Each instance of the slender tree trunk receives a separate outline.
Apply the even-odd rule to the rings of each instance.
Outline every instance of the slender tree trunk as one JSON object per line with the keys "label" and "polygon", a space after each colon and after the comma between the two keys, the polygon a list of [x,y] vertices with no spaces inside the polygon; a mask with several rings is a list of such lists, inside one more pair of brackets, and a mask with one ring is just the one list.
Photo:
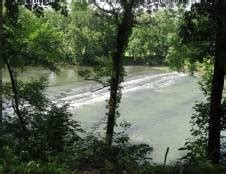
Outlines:
{"label": "slender tree trunk", "polygon": [[123,78],[123,69],[122,60],[125,48],[127,47],[129,37],[130,37],[132,31],[133,21],[133,15],[132,11],[133,7],[133,3],[129,3],[125,8],[122,21],[121,22],[118,26],[117,36],[116,49],[114,53],[112,58],[113,64],[112,75],[111,79],[110,94],[109,107],[107,124],[106,139],[106,144],[110,146],[112,145],[112,144],[116,114],[117,108],[120,101],[120,97],[119,90],[120,84]]}
{"label": "slender tree trunk", "polygon": [[2,97],[3,93],[2,84],[2,77],[3,61],[3,56],[2,52],[3,44],[3,0],[0,0],[0,152],[1,154],[2,146],[3,146],[2,141],[2,118],[3,120],[2,113],[3,107],[2,103],[3,105]]}
{"label": "slender tree trunk", "polygon": [[26,130],[25,122],[24,122],[22,114],[19,107],[19,99],[17,87],[16,80],[15,80],[13,71],[9,63],[8,62],[6,63],[7,67],[10,77],[11,84],[14,95],[13,96],[13,106],[14,110],[18,117],[22,128],[25,132]]}
{"label": "slender tree trunk", "polygon": [[3,3],[2,1],[4,0],[0,0],[0,125],[2,121],[2,95],[3,91],[2,90],[2,77],[3,61],[3,52],[2,54],[3,48],[2,50],[3,46]]}
{"label": "slender tree trunk", "polygon": [[[19,119],[21,126],[22,130],[24,131],[26,130],[26,126],[20,109],[19,106],[19,97],[18,93],[17,84],[15,77],[15,75],[12,68],[8,56],[7,58],[6,55],[2,58],[4,58],[4,63],[6,66],[9,73],[12,89],[13,93],[12,106],[15,112]],[[20,1],[14,0],[5,0],[6,14],[10,20],[11,21],[9,21],[12,25],[17,26],[18,20],[18,15],[19,11],[18,6]]]}
{"label": "slender tree trunk", "polygon": [[226,0],[217,0],[217,20],[217,24],[216,45],[216,50],[214,67],[214,71],[212,83],[211,99],[210,108],[209,127],[209,131],[208,146],[207,153],[208,157],[211,161],[215,163],[219,163],[220,151],[220,134],[222,127],[223,110],[222,107],[222,96],[224,84],[224,68],[226,57]]}

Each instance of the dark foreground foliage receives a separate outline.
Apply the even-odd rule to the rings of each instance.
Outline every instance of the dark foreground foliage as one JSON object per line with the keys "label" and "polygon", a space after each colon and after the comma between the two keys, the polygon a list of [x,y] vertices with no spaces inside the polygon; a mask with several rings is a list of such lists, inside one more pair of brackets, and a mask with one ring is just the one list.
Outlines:
{"label": "dark foreground foliage", "polygon": [[[131,144],[128,137],[124,131],[115,134],[114,143],[112,147],[107,146],[101,137],[94,133],[88,133],[83,130],[78,122],[72,119],[72,115],[67,111],[68,105],[59,106],[49,101],[44,94],[47,84],[45,79],[40,80],[27,83],[20,81],[15,82],[18,96],[19,112],[23,121],[22,123],[18,116],[18,111],[10,112],[4,116],[2,129],[3,145],[2,153],[0,155],[0,173],[7,174],[50,174],[67,173],[98,170],[99,171],[118,171],[116,172],[126,171],[130,173],[134,171],[138,171],[147,164],[150,164],[150,153],[152,149],[149,145],[143,144]],[[13,94],[10,84],[5,84],[4,89],[4,95],[6,103],[4,107],[14,107],[14,103],[9,101],[14,101]],[[127,129],[128,124],[121,124],[124,129]]]}

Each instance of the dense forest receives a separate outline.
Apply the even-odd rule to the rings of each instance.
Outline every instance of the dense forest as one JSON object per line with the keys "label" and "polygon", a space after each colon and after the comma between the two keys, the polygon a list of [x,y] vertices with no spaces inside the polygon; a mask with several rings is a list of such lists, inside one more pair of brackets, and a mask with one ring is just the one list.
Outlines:
{"label": "dense forest", "polygon": [[[226,108],[224,82],[226,70],[226,0],[210,0],[191,3],[184,1],[162,3],[158,2],[150,3],[140,0],[98,1],[74,1],[70,2],[54,1],[32,1],[6,0],[1,3],[1,66],[2,72],[1,91],[0,142],[0,174],[80,174],[84,173],[97,174],[153,174],[157,173],[172,174],[224,174],[226,170],[226,136],[223,136],[226,128],[226,116],[224,112]],[[126,90],[131,91],[145,84],[142,78],[152,80],[163,77],[162,81],[172,77],[177,76],[190,76],[197,84],[202,97],[198,102],[193,102],[192,113],[189,117],[189,136],[184,139],[183,146],[178,149],[183,155],[178,156],[176,160],[168,162],[168,154],[172,151],[170,146],[165,149],[164,157],[161,164],[152,160],[152,155],[157,147],[145,142],[134,141],[128,132],[132,126],[136,127],[136,122],[132,124],[128,121],[121,115],[120,108],[125,105],[122,101]],[[91,93],[77,94],[68,101],[57,99],[52,99],[48,94],[52,89],[47,75],[33,78],[21,78],[24,71],[28,75],[35,69],[56,74],[68,67],[74,69],[84,84],[89,82],[98,86]],[[80,115],[71,109],[71,100],[76,99],[80,104],[84,101],[82,97],[93,96],[103,91],[107,94],[107,101],[102,109],[107,113],[102,115],[102,119],[91,132],[79,119]],[[144,69],[148,67],[161,69],[160,73],[138,79],[133,79],[126,68],[138,66]],[[148,108],[154,110],[155,102],[161,104],[162,115],[167,114],[165,109],[169,95],[158,99],[157,94],[151,95],[152,102],[144,105],[137,103],[134,107],[138,110]],[[145,127],[152,132],[153,123],[149,120],[144,120],[149,124]],[[176,89],[172,94],[175,99],[179,97]],[[171,115],[176,114],[180,106],[175,111],[172,107]],[[139,95],[130,93],[132,98],[139,98]],[[190,81],[182,82],[188,87]],[[146,90],[145,97],[150,94]],[[89,115],[95,114],[88,110]],[[61,85],[55,86],[61,90]],[[143,117],[137,112],[137,117]],[[185,117],[185,112],[179,117]],[[170,123],[170,116],[166,120]]]}

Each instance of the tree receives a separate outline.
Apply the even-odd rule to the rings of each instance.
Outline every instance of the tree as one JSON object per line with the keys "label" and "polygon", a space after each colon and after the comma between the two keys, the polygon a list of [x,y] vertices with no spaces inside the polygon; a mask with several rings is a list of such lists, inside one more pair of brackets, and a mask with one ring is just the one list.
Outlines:
{"label": "tree", "polygon": [[132,31],[133,21],[133,13],[132,11],[134,7],[135,3],[135,1],[134,0],[130,2],[123,1],[122,5],[124,9],[122,20],[118,25],[117,30],[117,34],[116,49],[113,53],[112,58],[112,63],[113,63],[112,67],[111,83],[110,92],[109,107],[107,124],[106,139],[106,143],[111,147],[113,136],[115,123],[117,106],[120,100],[120,93],[118,93],[119,87],[119,85],[122,80],[122,72],[123,74],[122,65],[122,58],[125,50],[127,46],[129,37]]}
{"label": "tree", "polygon": [[112,53],[112,69],[110,83],[110,97],[108,105],[106,136],[105,140],[107,145],[110,146],[112,145],[116,115],[118,114],[117,109],[120,102],[121,95],[120,88],[120,83],[122,82],[123,78],[123,66],[122,61],[125,50],[128,44],[129,38],[132,32],[134,17],[133,11],[136,6],[138,2],[135,0],[128,1],[124,0],[121,0],[118,5],[123,8],[121,9],[122,13],[120,17],[120,14],[119,9],[115,8],[113,3],[111,2],[108,3],[111,9],[107,10],[99,6],[99,5],[95,0],[94,2],[95,6],[102,11],[107,13],[113,16],[116,23],[117,32],[116,36],[116,40],[113,52]]}
{"label": "tree", "polygon": [[220,153],[220,139],[221,139],[220,135],[222,127],[223,112],[222,105],[222,96],[224,84],[224,69],[226,65],[226,13],[225,15],[226,7],[226,1],[224,0],[216,0],[216,9],[215,7],[216,13],[217,24],[216,39],[216,48],[214,66],[214,70],[212,83],[211,96],[210,105],[209,126],[208,151],[208,157],[211,161],[215,163],[219,163]]}
{"label": "tree", "polygon": [[216,29],[215,26],[215,21],[214,16],[212,13],[212,8],[208,3],[203,2],[201,3],[196,3],[192,5],[190,10],[183,13],[179,18],[177,25],[177,30],[174,35],[170,40],[170,46],[169,51],[167,55],[167,59],[169,66],[173,69],[179,70],[188,69],[192,75],[197,68],[197,63],[203,62],[203,60],[207,58],[214,57],[215,49],[215,42],[214,44],[215,37],[214,39]]}
{"label": "tree", "polygon": [[[110,81],[110,98],[108,104],[107,121],[106,140],[106,144],[110,146],[112,145],[112,142],[114,133],[114,129],[116,118],[119,114],[117,110],[120,102],[121,94],[121,89],[120,84],[123,80],[123,57],[125,53],[132,31],[134,24],[134,18],[136,11],[137,7],[141,6],[146,1],[133,0],[129,1],[125,0],[122,0],[117,3],[112,2],[108,2],[109,9],[104,9],[94,0],[93,2],[97,8],[113,17],[116,24],[117,31],[115,44],[114,49],[112,53],[112,69]],[[161,6],[161,4],[151,4],[155,7]]]}
{"label": "tree", "polygon": [[197,61],[202,61],[204,58],[213,57],[214,61],[214,67],[211,92],[210,103],[210,109],[208,123],[208,141],[207,156],[212,162],[217,163],[219,162],[220,148],[220,135],[222,128],[223,111],[222,108],[222,95],[224,83],[224,72],[226,55],[225,51],[225,47],[226,39],[225,41],[226,31],[225,21],[226,19],[224,11],[226,10],[225,1],[218,0],[216,1],[202,1],[193,5],[190,12],[185,13],[184,22],[181,28],[180,35],[186,37],[182,37],[184,43],[189,42],[194,45],[191,46],[196,49],[195,53]]}
{"label": "tree", "polygon": [[168,60],[172,60],[168,58],[170,57],[174,58],[174,56],[167,56],[171,53],[168,52],[172,50],[172,47],[178,48],[176,44],[178,41],[175,36],[177,31],[178,23],[179,25],[179,20],[183,14],[183,7],[178,7],[174,9],[168,8],[164,8],[157,11],[153,13],[141,12],[136,15],[135,24],[132,35],[129,40],[128,50],[126,50],[126,54],[134,58],[134,60],[143,60],[144,63],[155,64],[161,64],[168,63],[170,64],[175,61],[166,61]]}
{"label": "tree", "polygon": [[65,47],[68,47],[72,50],[68,50],[71,58],[74,62],[78,64],[83,65],[93,66],[98,64],[98,60],[100,59],[104,61],[109,58],[115,38],[114,34],[115,32],[115,28],[111,20],[111,17],[98,13],[87,4],[80,3],[76,2],[77,3],[72,3],[71,9],[71,13],[69,14],[70,20],[66,30],[65,41],[66,44]]}
{"label": "tree", "polygon": [[[4,21],[5,25],[4,26],[4,32],[5,38],[3,47],[4,49],[3,56],[3,60],[7,67],[9,73],[13,91],[14,91],[14,100],[12,101],[14,109],[20,121],[21,126],[24,131],[26,130],[24,121],[22,117],[22,115],[19,108],[19,104],[18,95],[16,87],[16,81],[14,77],[14,73],[11,67],[10,62],[10,58],[11,60],[10,54],[11,54],[13,58],[17,53],[17,50],[12,47],[13,41],[8,38],[13,38],[14,33],[9,29],[10,27],[8,26],[14,26],[15,28],[18,27],[18,11],[19,11],[18,7],[18,3],[13,3],[9,1],[6,1],[5,5],[6,7],[6,13]],[[19,46],[18,47],[20,50]]]}
{"label": "tree", "polygon": [[207,58],[209,59],[204,59],[203,63],[199,63],[197,68],[200,76],[199,84],[201,91],[205,97],[207,99],[206,100],[196,104],[193,108],[195,112],[192,116],[190,122],[191,126],[190,133],[191,137],[187,138],[183,148],[179,149],[182,150],[186,150],[186,154],[182,159],[183,162],[190,165],[195,166],[199,165],[201,163],[205,163],[208,161],[207,156],[208,124],[209,117],[210,103],[211,85],[213,74],[213,59]]}
{"label": "tree", "polygon": [[45,21],[42,17],[38,17],[30,11],[26,10],[24,7],[20,7],[20,4],[17,2],[13,3],[10,1],[6,1],[5,5],[6,9],[4,16],[4,28],[3,32],[4,36],[3,47],[3,62],[8,70],[10,77],[14,97],[12,103],[13,107],[19,118],[21,126],[24,131],[26,130],[25,124],[19,107],[19,101],[17,89],[16,68],[22,68],[27,65],[37,65],[37,64],[49,67],[50,68],[54,68],[54,65],[57,58],[61,58],[61,33],[50,27],[47,21]]}
{"label": "tree", "polygon": [[[3,48],[2,50],[3,40],[2,30],[3,26],[2,28],[3,18],[3,2],[4,1],[0,0],[0,135],[2,138],[1,133],[2,134],[1,130],[2,130],[2,104],[3,103],[2,100],[2,92],[3,94],[2,85],[3,85],[2,82],[2,76],[3,60],[2,62],[3,58],[3,54],[2,52]],[[2,139],[1,137],[0,140],[0,151],[3,149],[1,149],[2,147]]]}

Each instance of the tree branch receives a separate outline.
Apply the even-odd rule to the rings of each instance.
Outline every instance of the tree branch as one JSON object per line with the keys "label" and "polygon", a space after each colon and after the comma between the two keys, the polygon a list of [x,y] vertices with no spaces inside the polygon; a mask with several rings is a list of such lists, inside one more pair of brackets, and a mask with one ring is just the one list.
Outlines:
{"label": "tree branch", "polygon": [[13,98],[14,102],[14,105],[12,102],[12,105],[14,109],[14,110],[18,117],[20,121],[22,129],[25,131],[26,131],[26,128],[25,123],[22,116],[19,106],[19,98],[17,89],[16,85],[16,81],[13,74],[13,70],[12,70],[10,65],[8,61],[7,64],[6,62],[7,67],[10,77],[12,89],[14,94]]}
{"label": "tree branch", "polygon": [[103,86],[92,91],[90,92],[96,92],[107,87],[110,87],[110,84],[94,78],[86,78],[85,80],[98,82],[99,83]]}
{"label": "tree branch", "polygon": [[94,5],[100,10],[105,13],[107,13],[113,15],[116,21],[116,23],[119,23],[119,19],[118,14],[115,9],[111,2],[109,2],[107,3],[111,6],[112,10],[108,10],[101,7],[100,7],[96,1],[97,0],[93,0]]}
{"label": "tree branch", "polygon": [[96,92],[107,87],[110,87],[110,84],[105,84],[107,85],[103,85],[103,86],[92,91],[92,92]]}

